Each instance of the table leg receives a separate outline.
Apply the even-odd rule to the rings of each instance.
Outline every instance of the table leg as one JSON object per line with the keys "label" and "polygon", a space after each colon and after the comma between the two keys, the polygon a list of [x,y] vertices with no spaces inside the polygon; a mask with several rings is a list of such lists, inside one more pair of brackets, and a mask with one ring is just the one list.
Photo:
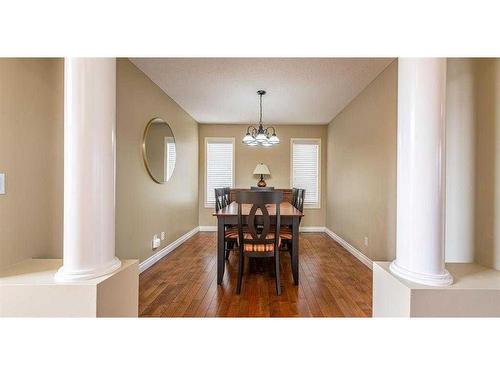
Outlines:
{"label": "table leg", "polygon": [[222,217],[218,217],[217,244],[217,284],[221,285],[223,278],[225,265],[224,242],[224,221]]}
{"label": "table leg", "polygon": [[294,215],[292,225],[292,254],[291,258],[292,264],[292,272],[295,286],[299,284],[299,218]]}

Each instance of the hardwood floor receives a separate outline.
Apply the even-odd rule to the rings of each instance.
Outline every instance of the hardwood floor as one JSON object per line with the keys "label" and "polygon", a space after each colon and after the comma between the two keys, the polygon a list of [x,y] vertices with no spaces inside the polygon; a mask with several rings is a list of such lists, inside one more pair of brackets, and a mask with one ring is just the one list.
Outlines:
{"label": "hardwood floor", "polygon": [[274,277],[272,273],[272,259],[266,264],[265,259],[259,264],[254,263],[250,271],[248,259],[246,261],[241,294],[236,296],[235,290],[236,286],[238,254],[232,253],[226,267],[223,283],[220,287],[216,282],[216,235],[211,232],[200,232],[163,259],[140,275],[139,314],[145,317],[326,317],[370,317],[372,313],[372,271],[325,234],[319,233],[300,234],[300,286],[293,285],[289,253],[281,252],[282,296],[276,296]]}

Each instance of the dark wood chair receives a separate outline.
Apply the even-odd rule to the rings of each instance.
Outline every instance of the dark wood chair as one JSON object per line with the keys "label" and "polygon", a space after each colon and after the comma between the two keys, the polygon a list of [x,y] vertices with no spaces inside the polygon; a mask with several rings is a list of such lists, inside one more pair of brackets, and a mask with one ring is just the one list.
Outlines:
{"label": "dark wood chair", "polygon": [[230,194],[231,188],[229,187],[225,187],[223,191],[224,196],[224,200],[227,206],[228,205],[231,203]]}
{"label": "dark wood chair", "polygon": [[[302,212],[303,210],[305,194],[305,189],[296,189],[294,188],[292,192],[292,205],[297,209]],[[292,228],[289,226],[283,226],[281,229],[280,237],[281,235],[281,240],[286,241],[284,242],[288,244],[292,239]],[[301,216],[299,219],[299,225],[302,218]],[[295,192],[295,200],[293,196],[293,195]]]}
{"label": "dark wood chair", "polygon": [[[238,234],[239,260],[237,290],[237,294],[240,294],[244,267],[244,261],[245,257],[274,257],[277,296],[281,294],[279,253],[280,245],[280,205],[283,200],[283,191],[240,191],[236,193],[236,201],[238,204]],[[248,217],[242,215],[242,204],[252,204]],[[275,205],[276,215],[271,217],[266,206],[271,204]],[[262,230],[257,230],[257,224],[262,224]],[[260,209],[262,215],[256,215],[256,211]]]}
{"label": "dark wood chair", "polygon": [[291,203],[294,207],[295,206],[297,201],[297,197],[298,191],[300,189],[294,188],[292,188],[292,192]]}
{"label": "dark wood chair", "polygon": [[227,203],[225,197],[225,188],[216,188],[215,190],[214,188],[215,198],[215,205],[216,211],[218,211],[223,208],[227,206]]}
{"label": "dark wood chair", "polygon": [[300,211],[302,212],[303,210],[305,195],[305,189],[297,189],[297,195],[296,200],[294,206],[295,207]]}
{"label": "dark wood chair", "polygon": [[[224,233],[225,251],[225,259],[227,260],[229,259],[230,251],[235,249],[238,239],[238,231],[237,226],[226,225]],[[230,199],[229,195],[230,191],[230,188],[215,188],[215,208],[217,212],[225,207],[230,204]]]}

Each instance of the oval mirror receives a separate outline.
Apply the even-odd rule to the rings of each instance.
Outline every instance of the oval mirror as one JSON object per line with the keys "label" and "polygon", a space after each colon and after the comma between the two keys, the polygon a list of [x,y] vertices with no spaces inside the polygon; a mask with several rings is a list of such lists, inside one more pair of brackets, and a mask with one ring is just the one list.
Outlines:
{"label": "oval mirror", "polygon": [[162,118],[153,118],[146,126],[143,137],[143,157],[146,168],[151,178],[156,182],[162,184],[171,179],[175,167],[176,159],[176,148],[174,135],[169,125]]}

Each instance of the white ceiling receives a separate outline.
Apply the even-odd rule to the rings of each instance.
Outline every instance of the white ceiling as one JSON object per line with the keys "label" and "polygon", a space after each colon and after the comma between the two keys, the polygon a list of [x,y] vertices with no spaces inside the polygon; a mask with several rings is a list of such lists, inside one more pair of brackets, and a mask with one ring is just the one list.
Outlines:
{"label": "white ceiling", "polygon": [[381,72],[394,59],[356,58],[132,58],[132,62],[148,76],[199,123],[236,124],[249,124],[258,122],[259,111],[257,90],[263,89],[268,92],[263,99],[263,124],[327,124]]}

